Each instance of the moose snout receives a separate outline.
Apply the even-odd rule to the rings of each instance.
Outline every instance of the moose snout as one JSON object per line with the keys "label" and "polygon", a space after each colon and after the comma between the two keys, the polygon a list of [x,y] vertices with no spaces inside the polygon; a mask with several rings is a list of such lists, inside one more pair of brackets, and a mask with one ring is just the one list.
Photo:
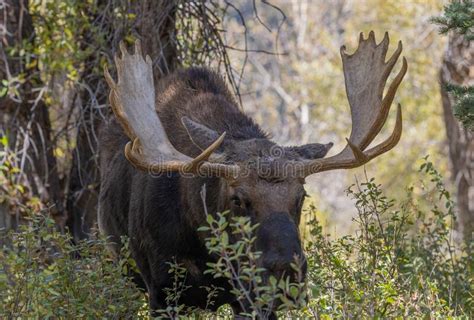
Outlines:
{"label": "moose snout", "polygon": [[[289,276],[294,280],[298,280],[303,281],[306,271],[306,260],[302,248],[297,227],[287,213],[273,213],[266,218],[261,224],[257,236],[257,242],[258,248],[262,253],[262,266],[267,270],[269,274],[278,278],[282,276]],[[292,264],[300,267],[299,273],[303,279],[296,279],[297,272],[292,266]]]}
{"label": "moose snout", "polygon": [[295,280],[296,274],[298,270],[294,270],[293,266],[301,268],[300,273],[304,276],[306,272],[306,260],[303,254],[298,255],[296,252],[293,256],[288,255],[284,257],[279,256],[275,254],[269,254],[263,257],[263,266],[269,273],[277,278],[284,276],[290,276],[290,278]]}

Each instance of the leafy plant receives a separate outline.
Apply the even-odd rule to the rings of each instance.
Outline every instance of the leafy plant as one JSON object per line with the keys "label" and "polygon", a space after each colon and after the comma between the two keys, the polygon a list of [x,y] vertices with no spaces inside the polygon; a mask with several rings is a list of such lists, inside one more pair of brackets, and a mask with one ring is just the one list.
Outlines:
{"label": "leafy plant", "polygon": [[23,318],[28,319],[80,319],[103,318],[114,319],[133,318],[140,313],[147,314],[145,301],[142,294],[124,273],[123,266],[128,265],[123,256],[119,258],[120,263],[116,263],[108,256],[106,248],[107,242],[103,239],[90,240],[73,245],[70,237],[57,231],[54,222],[40,214],[29,214],[28,223],[21,226],[18,231],[5,234],[3,240],[7,240],[0,253],[0,314],[0,318],[5,319]]}
{"label": "leafy plant", "polygon": [[252,224],[250,218],[241,216],[228,218],[228,212],[218,213],[216,219],[211,215],[207,215],[207,226],[203,226],[199,230],[205,232],[209,232],[210,236],[205,240],[209,253],[217,257],[217,263],[208,263],[209,269],[205,272],[211,274],[215,277],[222,277],[227,279],[232,288],[231,291],[238,300],[243,316],[263,319],[268,318],[274,306],[278,306],[278,310],[285,310],[296,309],[306,304],[306,287],[303,278],[301,261],[296,260],[292,266],[297,273],[297,278],[295,282],[290,281],[290,277],[284,277],[277,279],[273,276],[266,277],[264,268],[259,265],[259,259],[263,253],[254,250],[255,231],[259,224]]}
{"label": "leafy plant", "polygon": [[432,18],[431,21],[436,24],[440,26],[439,33],[445,34],[452,30],[456,32],[465,36],[466,40],[470,41],[474,39],[474,21],[473,17],[474,13],[474,2],[471,0],[454,0],[444,7],[444,12],[442,16]]}
{"label": "leafy plant", "polygon": [[440,318],[455,316],[472,317],[474,284],[474,261],[471,248],[456,244],[453,240],[451,227],[454,220],[454,204],[438,172],[427,159],[421,167],[420,171],[427,175],[434,188],[431,192],[433,206],[430,212],[423,212],[417,205],[417,200],[414,196],[414,188],[409,188],[407,200],[398,203],[384,196],[381,187],[373,179],[349,189],[348,193],[355,201],[358,214],[354,221],[358,227],[355,234],[331,241],[316,220],[312,222],[312,231],[313,239],[308,246],[309,270],[311,297],[308,311],[317,318],[384,318],[429,317]]}
{"label": "leafy plant", "polygon": [[[354,234],[332,239],[316,219],[308,225],[312,237],[306,245],[308,268],[306,283],[293,283],[288,279],[265,278],[265,270],[259,267],[258,260],[262,253],[254,250],[256,226],[247,217],[232,217],[226,212],[208,216],[207,224],[199,230],[208,234],[206,245],[210,253],[216,257],[216,262],[208,264],[207,273],[227,279],[242,306],[242,316],[266,319],[272,306],[278,305],[278,315],[284,318],[316,318],[320,319],[347,318],[472,318],[474,307],[474,245],[455,241],[452,227],[455,222],[455,206],[450,194],[443,184],[443,179],[427,157],[420,169],[421,185],[407,188],[407,196],[401,200],[391,199],[384,195],[382,187],[372,178],[348,188],[348,195],[354,199],[357,212],[354,222],[356,229]],[[4,236],[5,243],[0,254],[0,318],[124,318],[147,319],[149,315],[144,294],[125,275],[135,267],[124,238],[121,256],[113,260],[107,254],[107,241],[100,239],[91,240],[72,245],[70,237],[57,231],[52,221],[41,214],[30,214],[27,223],[16,232],[11,231]],[[166,289],[168,308],[157,311],[158,318],[189,318],[210,319],[233,317],[229,306],[221,306],[216,313],[190,308],[180,303],[180,297],[190,287],[186,284],[187,269],[176,261],[170,261],[170,271],[174,280],[172,286]],[[221,288],[206,288],[209,306]],[[428,202],[432,204],[430,210],[418,204]],[[295,260],[294,269],[301,268]],[[311,212],[316,209],[311,206],[306,210]]]}
{"label": "leafy plant", "polygon": [[450,84],[446,84],[446,91],[452,94],[456,102],[454,106],[454,114],[464,127],[470,130],[474,130],[474,87],[470,86],[463,87]]}

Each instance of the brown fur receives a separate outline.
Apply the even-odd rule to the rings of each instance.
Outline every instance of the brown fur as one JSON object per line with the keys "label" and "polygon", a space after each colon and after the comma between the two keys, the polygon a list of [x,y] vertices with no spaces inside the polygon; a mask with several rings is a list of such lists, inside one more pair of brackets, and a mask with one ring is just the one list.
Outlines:
{"label": "brown fur", "polygon": [[[175,260],[184,264],[190,270],[186,283],[192,287],[184,293],[180,302],[188,305],[204,307],[206,294],[202,286],[216,285],[225,289],[217,296],[213,309],[224,303],[230,303],[240,312],[236,299],[229,291],[229,285],[225,279],[216,279],[203,273],[207,268],[206,263],[215,260],[206,250],[204,240],[207,235],[197,231],[198,227],[205,224],[205,212],[200,192],[205,186],[207,211],[211,214],[229,209],[231,215],[243,215],[251,218],[254,223],[259,223],[256,248],[264,253],[260,264],[267,268],[269,274],[279,275],[283,272],[293,274],[290,267],[295,255],[304,258],[298,233],[298,227],[304,196],[304,179],[285,175],[278,169],[288,161],[308,157],[317,158],[326,155],[327,147],[315,144],[306,149],[294,148],[279,148],[253,121],[240,110],[224,82],[217,74],[205,69],[193,68],[177,72],[161,80],[156,86],[156,109],[169,139],[177,150],[189,156],[197,156],[203,148],[196,145],[196,141],[206,142],[203,136],[196,137],[201,131],[185,127],[180,119],[184,116],[206,127],[211,136],[227,132],[225,141],[213,159],[246,167],[246,174],[232,179],[209,177],[182,177],[175,173],[167,176],[153,177],[138,171],[127,162],[123,154],[124,146],[128,139],[113,119],[104,126],[100,136],[100,150],[102,178],[99,217],[101,230],[117,243],[122,235],[130,236],[130,246],[149,294],[151,309],[166,307],[163,289],[171,285],[167,262]],[[265,170],[254,164],[260,161],[270,165]]]}

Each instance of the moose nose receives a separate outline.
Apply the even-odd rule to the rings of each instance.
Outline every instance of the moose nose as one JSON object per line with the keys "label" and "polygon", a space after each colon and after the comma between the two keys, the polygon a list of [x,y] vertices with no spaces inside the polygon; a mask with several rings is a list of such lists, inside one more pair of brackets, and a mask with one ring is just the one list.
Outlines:
{"label": "moose nose", "polygon": [[306,258],[302,255],[298,255],[295,251],[295,254],[291,257],[281,257],[276,255],[270,254],[264,256],[263,263],[264,268],[271,274],[275,275],[277,278],[283,275],[289,276],[293,276],[294,273],[298,271],[293,268],[293,264],[296,267],[301,267],[300,272],[303,276],[306,272]]}
{"label": "moose nose", "polygon": [[297,227],[290,217],[288,213],[273,213],[266,218],[261,224],[257,236],[257,242],[259,249],[262,253],[262,263],[264,268],[274,275],[279,277],[284,274],[291,275],[295,273],[292,267],[293,263],[300,266],[302,274],[305,274],[306,262],[302,250]]}

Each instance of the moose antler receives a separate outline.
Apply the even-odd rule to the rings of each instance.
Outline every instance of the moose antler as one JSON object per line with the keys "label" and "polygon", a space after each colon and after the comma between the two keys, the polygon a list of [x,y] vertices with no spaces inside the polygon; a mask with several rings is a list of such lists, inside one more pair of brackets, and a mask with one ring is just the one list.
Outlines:
{"label": "moose antler", "polygon": [[390,85],[384,97],[383,92],[388,77],[402,51],[402,42],[398,42],[398,47],[390,59],[385,63],[385,59],[389,43],[389,36],[386,32],[384,38],[377,46],[373,30],[366,41],[360,33],[359,46],[353,55],[347,54],[345,46],[341,46],[341,52],[347,97],[351,108],[352,130],[346,146],[339,154],[325,159],[304,161],[303,170],[305,176],[324,171],[337,169],[354,168],[362,165],[393,148],[398,142],[401,136],[402,126],[401,106],[398,104],[395,128],[389,138],[371,149],[365,150],[378,134],[386,121],[395,94],[407,70],[407,60],[403,57],[403,66]]}
{"label": "moose antler", "polygon": [[177,151],[170,142],[155,109],[155,91],[153,82],[152,61],[148,55],[144,61],[140,43],[138,39],[135,43],[135,53],[130,56],[123,42],[119,43],[122,56],[121,60],[116,54],[115,61],[118,77],[118,83],[114,82],[106,67],[104,73],[107,82],[111,90],[109,100],[116,118],[132,142],[127,143],[125,150],[125,156],[135,167],[141,170],[161,173],[165,172],[178,171],[183,173],[204,174],[210,174],[216,176],[226,176],[234,173],[235,167],[216,163],[211,163],[207,161],[211,155],[220,145],[224,140],[225,132],[213,143],[198,156],[193,159]]}

